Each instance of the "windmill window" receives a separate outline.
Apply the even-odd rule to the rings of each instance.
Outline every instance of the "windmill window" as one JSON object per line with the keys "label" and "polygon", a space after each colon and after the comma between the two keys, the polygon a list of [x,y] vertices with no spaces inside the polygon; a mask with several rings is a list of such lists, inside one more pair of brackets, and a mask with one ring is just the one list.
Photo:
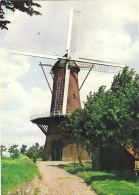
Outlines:
{"label": "windmill window", "polygon": [[74,94],[73,93],[73,98],[76,99],[76,95]]}

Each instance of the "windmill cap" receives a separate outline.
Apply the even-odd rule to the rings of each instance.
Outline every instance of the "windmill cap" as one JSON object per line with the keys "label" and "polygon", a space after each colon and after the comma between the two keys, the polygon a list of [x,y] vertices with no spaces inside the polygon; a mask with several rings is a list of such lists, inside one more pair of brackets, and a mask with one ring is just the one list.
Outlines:
{"label": "windmill cap", "polygon": [[[70,59],[59,59],[54,65],[52,69],[52,71],[53,71],[57,69],[65,68],[66,66],[67,60],[68,62],[68,68],[71,69],[77,69],[75,70],[80,71],[79,67],[78,66],[75,62],[76,61],[70,61]],[[67,57],[67,54],[66,54],[62,57]]]}

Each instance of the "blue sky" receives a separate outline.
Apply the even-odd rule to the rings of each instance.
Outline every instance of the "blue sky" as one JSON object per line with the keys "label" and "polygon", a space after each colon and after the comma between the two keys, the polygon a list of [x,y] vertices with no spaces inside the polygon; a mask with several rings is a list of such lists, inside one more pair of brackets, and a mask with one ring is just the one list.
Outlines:
{"label": "blue sky", "polygon": [[[15,49],[19,50],[21,48],[27,51],[37,51],[41,53],[51,54],[64,55],[68,28],[68,22],[70,9],[75,9],[81,11],[77,44],[77,52],[74,54],[78,57],[83,57],[114,62],[118,62],[122,64],[126,64],[133,68],[138,72],[139,70],[139,65],[137,61],[139,52],[138,43],[138,18],[139,6],[137,0],[112,0],[93,0],[91,1],[40,1],[42,16],[38,16],[30,17],[23,13],[17,11],[13,13],[8,12],[6,17],[10,19],[11,23],[8,27],[8,31],[4,30],[0,32],[2,38],[0,45],[0,62],[1,66],[0,77],[1,86],[0,90],[1,98],[1,126],[2,144],[8,147],[11,145],[16,144],[20,145],[25,144],[29,146],[37,142],[43,145],[45,141],[45,136],[38,127],[30,122],[30,116],[37,113],[49,113],[51,101],[51,95],[41,69],[39,66],[39,62],[52,64],[55,62],[43,59],[21,56],[7,53],[7,49]],[[107,85],[109,88],[113,78],[114,74],[96,72],[92,72],[81,91],[81,102],[86,101],[86,97],[90,91],[94,92],[102,85]],[[79,85],[87,73],[88,72],[82,71],[79,75]],[[52,86],[52,81],[49,73],[51,68],[45,68],[45,70]]]}

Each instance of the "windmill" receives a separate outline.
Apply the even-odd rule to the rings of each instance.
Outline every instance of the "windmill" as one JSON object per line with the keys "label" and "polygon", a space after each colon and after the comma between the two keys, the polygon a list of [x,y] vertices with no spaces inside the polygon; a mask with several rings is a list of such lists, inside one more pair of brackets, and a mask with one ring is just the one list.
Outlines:
{"label": "windmill", "polygon": [[[38,126],[46,136],[44,160],[72,160],[73,158],[77,158],[76,151],[76,147],[74,143],[71,143],[67,140],[63,140],[60,135],[58,127],[59,123],[63,120],[66,115],[71,114],[75,110],[81,107],[80,98],[80,91],[86,80],[91,71],[114,72],[118,71],[125,66],[120,64],[97,60],[92,59],[80,58],[78,59],[69,57],[75,50],[77,33],[78,29],[79,18],[80,12],[76,10],[71,10],[70,14],[68,34],[66,49],[66,54],[63,56],[51,56],[49,55],[15,51],[11,51],[11,53],[28,56],[51,59],[57,62],[53,65],[39,63],[41,67],[47,82],[51,93],[52,93],[52,97],[50,113],[49,115],[43,114],[37,114],[32,116],[31,119],[32,122],[38,125]],[[53,90],[52,90],[44,70],[43,66],[48,66],[52,67],[51,72],[53,80]],[[88,70],[87,74],[85,78],[80,87],[79,88],[78,81],[78,74],[80,70]],[[87,151],[80,148],[82,152],[82,158],[87,161],[89,158]]]}

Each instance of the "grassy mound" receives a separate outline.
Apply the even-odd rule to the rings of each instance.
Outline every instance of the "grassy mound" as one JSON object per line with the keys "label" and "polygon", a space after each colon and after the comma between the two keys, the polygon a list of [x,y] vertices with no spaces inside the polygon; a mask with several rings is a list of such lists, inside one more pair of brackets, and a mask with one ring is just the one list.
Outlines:
{"label": "grassy mound", "polygon": [[24,156],[18,159],[5,158],[1,160],[1,176],[2,194],[4,195],[8,193],[10,191],[18,187],[24,183],[24,182],[31,181],[36,175],[40,175],[39,169],[38,169],[37,165],[32,162],[29,158]]}
{"label": "grassy mound", "polygon": [[101,195],[138,195],[139,193],[139,178],[135,177],[134,175],[122,174],[121,174],[117,172],[93,171],[91,168],[91,163],[84,163],[83,162],[84,166],[83,168],[78,165],[77,163],[75,167],[74,164],[70,164],[62,165],[60,167],[72,174],[76,174],[78,176],[83,178],[87,184],[91,186],[94,191]]}

